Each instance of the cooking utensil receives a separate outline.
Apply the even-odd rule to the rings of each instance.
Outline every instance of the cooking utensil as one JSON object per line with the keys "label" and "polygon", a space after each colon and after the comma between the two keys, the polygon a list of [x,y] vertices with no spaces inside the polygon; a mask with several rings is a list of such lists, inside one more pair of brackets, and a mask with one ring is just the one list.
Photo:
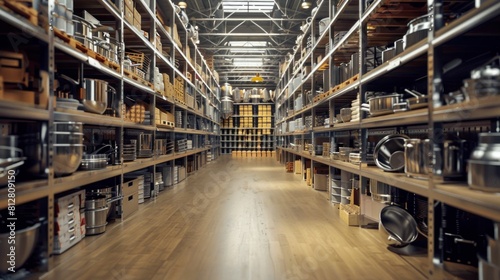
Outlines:
{"label": "cooking utensil", "polygon": [[103,114],[107,108],[108,100],[108,94],[110,91],[108,88],[108,82],[102,80],[85,78],[83,81],[84,96],[82,96],[82,103],[86,111],[99,114]]}
{"label": "cooking utensil", "polygon": [[373,179],[370,179],[370,184],[369,184],[371,196],[372,200],[377,202],[386,203],[387,203],[391,202],[392,198],[391,196],[392,188],[391,186],[377,181]]}
{"label": "cooking utensil", "polygon": [[107,223],[106,221],[108,208],[105,195],[95,193],[86,197],[85,205],[86,233],[88,235],[94,235],[103,233],[105,231]]}
{"label": "cooking utensil", "polygon": [[443,156],[444,154],[442,175],[446,178],[460,178],[465,177],[466,173],[466,169],[465,158],[467,154],[467,140],[445,140],[443,144]]}
{"label": "cooking utensil", "polygon": [[428,174],[432,172],[432,142],[428,139],[405,139],[404,144],[405,174],[409,177],[420,179],[428,179]]}
{"label": "cooking utensil", "polygon": [[405,139],[409,139],[409,137],[405,135],[401,134],[394,134],[392,135],[388,135],[383,138],[379,141],[375,147],[374,151],[374,155],[375,163],[378,167],[385,171],[394,172],[402,171],[405,165],[404,148],[404,143]]}
{"label": "cooking utensil", "polygon": [[103,169],[107,167],[108,158],[107,154],[89,154],[87,155],[83,155],[82,157],[80,169],[85,170],[92,170]]}
{"label": "cooking utensil", "polygon": [[380,223],[382,226],[382,230],[385,230],[389,235],[386,240],[390,245],[395,246],[399,246],[403,247],[415,241],[419,235],[419,231],[416,220],[412,216],[411,214],[404,209],[398,206],[394,205],[384,207],[381,211],[380,216]]}
{"label": "cooking utensil", "polygon": [[407,24],[408,28],[407,33],[403,36],[404,44],[404,50],[426,38],[430,29],[429,13],[424,15],[416,18],[412,20]]}
{"label": "cooking utensil", "polygon": [[415,97],[409,98],[407,99],[408,107],[413,110],[413,109],[417,109],[427,107],[428,105],[428,96],[426,96],[417,91],[413,90],[405,89],[405,93],[406,92],[410,94]]}
{"label": "cooking utensil", "polygon": [[376,96],[372,97],[368,100],[369,104],[368,108],[362,105],[361,110],[369,112],[371,116],[378,116],[393,113],[394,111],[394,105],[400,103],[399,101],[402,95],[395,93],[388,95]]}
{"label": "cooking utensil", "polygon": [[500,179],[500,133],[479,133],[479,144],[473,151],[468,162],[468,183],[470,188],[490,192],[496,192],[500,191],[500,186],[498,183]]}

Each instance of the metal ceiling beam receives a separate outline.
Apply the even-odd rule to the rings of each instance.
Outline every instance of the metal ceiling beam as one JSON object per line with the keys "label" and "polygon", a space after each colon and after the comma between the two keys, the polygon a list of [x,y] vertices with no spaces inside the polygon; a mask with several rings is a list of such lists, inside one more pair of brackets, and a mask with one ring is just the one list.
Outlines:
{"label": "metal ceiling beam", "polygon": [[[251,50],[256,47],[230,47],[226,46],[216,47],[205,47],[202,45],[198,45],[199,50],[200,49],[209,50],[214,50],[212,51],[219,50],[223,51],[226,50],[230,50],[236,48],[240,49],[247,48],[250,50]],[[281,51],[291,51],[293,46],[289,46],[291,47],[264,47],[260,48],[260,47],[257,49],[265,49]]]}
{"label": "metal ceiling beam", "polygon": [[257,36],[260,37],[279,36],[296,36],[301,34],[299,33],[251,33],[199,33],[200,36],[228,36],[226,37],[233,36],[248,36],[253,37]]}
{"label": "metal ceiling beam", "polygon": [[245,53],[234,53],[230,54],[216,54],[211,57],[233,57],[231,58],[238,57],[243,57],[245,58],[249,56],[261,58],[275,58],[280,55],[277,54],[273,55],[267,55],[252,53],[245,54]]}
{"label": "metal ceiling beam", "polygon": [[[227,21],[225,22],[232,21],[245,21],[250,19],[246,18],[191,18],[190,21]],[[265,22],[274,21],[281,21],[285,22],[298,21],[305,21],[305,19],[294,19],[276,18],[253,18],[250,20],[254,21],[267,21]]]}

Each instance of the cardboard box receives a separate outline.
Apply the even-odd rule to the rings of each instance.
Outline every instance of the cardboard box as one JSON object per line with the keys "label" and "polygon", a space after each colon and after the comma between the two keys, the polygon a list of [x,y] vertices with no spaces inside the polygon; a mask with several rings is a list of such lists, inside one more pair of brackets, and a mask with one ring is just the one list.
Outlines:
{"label": "cardboard box", "polygon": [[324,174],[314,174],[314,189],[317,190],[326,191],[328,188],[328,175]]}
{"label": "cardboard box", "polygon": [[134,15],[133,9],[127,6],[125,6],[124,13],[124,19],[131,24],[135,23],[133,19]]}
{"label": "cardboard box", "polygon": [[155,46],[158,51],[162,52],[162,48],[161,37],[159,33],[157,31],[155,39]]}
{"label": "cardboard box", "polygon": [[141,24],[140,20],[139,22],[134,20],[133,25],[136,29],[140,31],[142,30]]}
{"label": "cardboard box", "polygon": [[295,173],[296,174],[302,174],[302,161],[300,160],[296,160],[295,163],[294,167]]}
{"label": "cardboard box", "polygon": [[122,219],[125,219],[132,215],[132,214],[138,210],[138,204],[139,206],[138,199],[138,193],[136,189],[136,192],[132,194],[124,195],[122,202]]}
{"label": "cardboard box", "polygon": [[134,7],[134,1],[132,0],[124,0],[125,6],[126,7],[130,8],[132,10]]}
{"label": "cardboard box", "polygon": [[347,225],[352,226],[359,226],[361,221],[361,218],[359,206],[355,205],[350,205],[340,204],[339,213],[339,215],[342,221],[344,221]]}
{"label": "cardboard box", "polygon": [[133,20],[139,22],[139,24],[142,22],[141,15],[138,10],[134,8],[133,10],[134,14],[133,16]]}
{"label": "cardboard box", "polygon": [[122,194],[124,197],[131,194],[137,193],[139,188],[139,183],[141,182],[141,178],[136,178],[123,183],[122,186]]}

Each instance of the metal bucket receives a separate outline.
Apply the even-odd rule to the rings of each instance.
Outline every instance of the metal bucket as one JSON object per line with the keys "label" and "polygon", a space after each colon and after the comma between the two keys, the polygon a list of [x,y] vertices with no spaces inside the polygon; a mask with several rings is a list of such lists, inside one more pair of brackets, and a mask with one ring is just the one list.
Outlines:
{"label": "metal bucket", "polygon": [[106,196],[102,194],[94,194],[90,196],[87,196],[85,204],[86,204],[85,214],[86,224],[86,235],[94,235],[104,233],[106,228],[107,223],[106,218],[107,220],[108,209],[107,205]]}

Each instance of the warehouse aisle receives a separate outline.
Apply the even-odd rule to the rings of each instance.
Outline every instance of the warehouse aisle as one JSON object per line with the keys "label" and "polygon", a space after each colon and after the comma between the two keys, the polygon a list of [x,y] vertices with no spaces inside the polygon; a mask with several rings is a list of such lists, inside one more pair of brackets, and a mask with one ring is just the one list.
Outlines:
{"label": "warehouse aisle", "polygon": [[225,280],[264,279],[425,279],[420,273],[398,256],[387,251],[377,235],[377,231],[345,226],[338,218],[338,210],[331,206],[325,195],[309,188],[293,174],[288,173],[272,158],[234,158],[223,156],[189,177],[183,182],[162,192],[156,200],[140,206],[140,210],[127,220],[110,224],[103,235],[87,237],[73,248],[54,259],[54,269],[43,279],[192,279]]}

